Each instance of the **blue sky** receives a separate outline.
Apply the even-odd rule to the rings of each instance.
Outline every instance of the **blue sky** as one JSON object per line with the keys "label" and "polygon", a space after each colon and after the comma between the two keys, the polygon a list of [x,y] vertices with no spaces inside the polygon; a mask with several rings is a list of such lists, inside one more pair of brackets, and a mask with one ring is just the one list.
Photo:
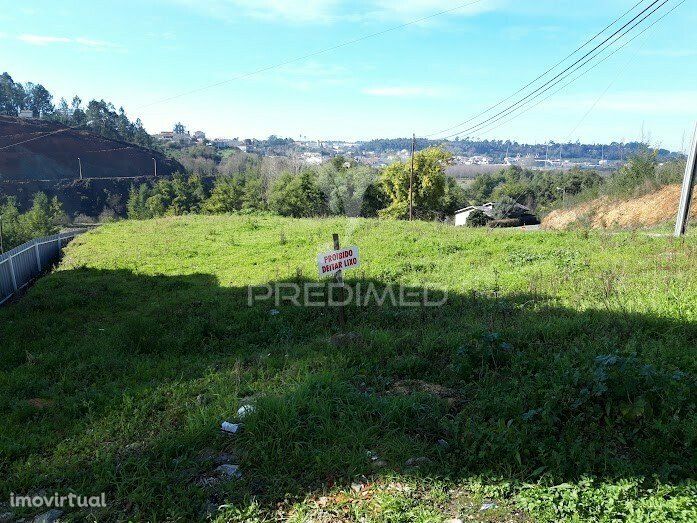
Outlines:
{"label": "blue sky", "polygon": [[[179,119],[192,130],[203,129],[209,136],[264,137],[273,134],[295,137],[360,139],[430,134],[458,123],[517,90],[634,4],[636,0],[488,0],[417,24],[276,69],[160,103],[153,102],[230,79],[235,76],[457,6],[465,0],[125,0],[116,1],[38,0],[30,2],[0,1],[0,65],[18,81],[41,82],[58,97],[104,98],[140,117],[150,132],[168,129]],[[697,114],[697,11],[694,0],[689,0],[652,30],[561,93],[512,122],[475,137],[510,139],[529,142],[580,140],[588,142],[650,138],[653,143],[679,150],[690,137]]]}

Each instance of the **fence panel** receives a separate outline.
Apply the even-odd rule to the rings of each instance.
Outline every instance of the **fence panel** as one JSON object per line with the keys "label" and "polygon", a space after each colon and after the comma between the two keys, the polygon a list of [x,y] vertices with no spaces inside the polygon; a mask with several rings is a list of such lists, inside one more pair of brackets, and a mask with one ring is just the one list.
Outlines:
{"label": "fence panel", "polygon": [[32,240],[13,249],[0,256],[0,305],[7,301],[10,297],[37,277],[59,259],[62,248],[74,237],[86,231],[73,230],[69,232]]}

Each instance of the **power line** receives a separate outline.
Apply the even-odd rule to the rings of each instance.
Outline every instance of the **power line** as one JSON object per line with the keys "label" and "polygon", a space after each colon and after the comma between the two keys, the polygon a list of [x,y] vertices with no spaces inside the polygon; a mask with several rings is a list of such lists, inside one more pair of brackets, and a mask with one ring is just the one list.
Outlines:
{"label": "power line", "polygon": [[524,91],[528,88],[547,75],[559,66],[595,40],[609,29],[639,6],[645,0],[640,0],[612,22],[558,62],[518,90],[502,100],[482,111],[472,116],[467,120],[456,125],[424,136],[427,138],[453,130],[466,124],[502,105],[507,101]]}
{"label": "power line", "polygon": [[[534,109],[571,85],[614,55],[628,45],[637,38],[652,28],[683,4],[687,0],[681,0],[680,2],[627,41],[587,69],[557,90],[552,93],[535,104],[526,108],[522,111],[497,125],[492,126],[490,125],[478,130],[478,132],[487,133],[503,126],[518,118],[529,111]],[[612,83],[606,91],[611,87]],[[525,104],[532,102],[531,100]],[[598,100],[595,105],[600,101]]]}
{"label": "power line", "polygon": [[443,138],[446,139],[464,134],[469,132],[476,131],[490,123],[494,123],[504,118],[517,110],[520,105],[526,103],[526,100],[534,100],[552,88],[595,59],[611,46],[607,45],[604,49],[599,49],[634,22],[633,25],[622,34],[615,41],[610,43],[615,43],[628,34],[639,25],[652,16],[655,12],[671,0],[664,0],[655,8],[638,21],[634,23],[639,18],[649,9],[661,0],[655,0],[652,4],[588,53],[558,74],[550,80],[503,110],[475,125]]}
{"label": "power line", "polygon": [[[633,23],[660,0],[655,0],[654,2],[600,44],[544,84],[538,87],[516,102],[510,105],[501,111],[476,124],[451,135],[444,137],[446,139],[466,133],[476,131],[490,123],[494,123],[504,118],[514,112],[522,103],[524,106],[527,100],[533,101],[569,76],[589,63],[609,48],[612,43],[615,43],[628,34],[635,28],[656,12],[656,11],[670,0],[665,0],[651,12],[635,23]],[[621,34],[631,23],[635,24]],[[613,42],[609,42],[619,34],[621,35]]]}
{"label": "power line", "polygon": [[225,80],[180,93],[176,95],[170,96],[136,108],[136,110],[146,108],[216,87],[278,68],[295,63],[340,49],[373,38],[433,19],[434,18],[460,10],[473,5],[480,3],[485,0],[473,0],[444,10],[395,26],[373,33],[369,34],[303,55],[267,66],[245,73],[240,74]]}
{"label": "power line", "polygon": [[[472,0],[444,10],[373,33],[369,34],[303,55],[232,77],[222,81],[211,84],[152,102],[152,103],[137,107],[136,110],[147,108],[162,103],[176,99],[209,89],[221,86],[234,81],[263,73],[278,68],[305,60],[316,56],[324,54],[373,38],[430,20],[437,17],[454,12],[482,2],[485,0]],[[0,151],[19,145],[43,138],[60,132],[64,132],[71,128],[66,128],[41,135],[34,138],[0,147]]]}

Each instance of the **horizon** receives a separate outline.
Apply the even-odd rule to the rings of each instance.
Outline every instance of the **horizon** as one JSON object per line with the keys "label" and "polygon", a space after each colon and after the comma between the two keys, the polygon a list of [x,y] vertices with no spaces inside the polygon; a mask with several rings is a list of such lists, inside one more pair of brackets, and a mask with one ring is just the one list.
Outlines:
{"label": "horizon", "polygon": [[[77,94],[84,100],[103,99],[124,107],[131,118],[140,118],[151,135],[171,128],[177,120],[212,137],[264,138],[273,135],[316,140],[367,141],[378,138],[398,139],[415,133],[420,137],[448,128],[509,95],[553,64],[633,5],[633,0],[593,1],[579,7],[572,2],[538,2],[533,6],[520,6],[509,0],[483,0],[469,7],[434,17],[457,3],[440,0],[424,1],[363,0],[356,8],[338,0],[287,2],[232,0],[151,0],[141,5],[129,0],[119,7],[107,5],[97,13],[79,9],[79,3],[73,0],[58,6],[42,1],[32,8],[9,6],[0,17],[14,31],[0,33],[0,51],[6,56],[5,68],[16,81],[42,83],[54,96],[54,102]],[[491,132],[473,133],[472,140],[499,140],[530,144],[581,142],[585,144],[642,141],[673,151],[683,151],[689,143],[696,114],[689,104],[697,97],[694,87],[697,75],[689,66],[697,55],[697,35],[688,29],[697,21],[697,15],[687,3],[580,80],[530,112]],[[233,77],[382,31],[389,33],[242,79]],[[434,18],[393,31],[393,27],[426,17]],[[448,134],[440,133],[432,139],[443,140]]]}

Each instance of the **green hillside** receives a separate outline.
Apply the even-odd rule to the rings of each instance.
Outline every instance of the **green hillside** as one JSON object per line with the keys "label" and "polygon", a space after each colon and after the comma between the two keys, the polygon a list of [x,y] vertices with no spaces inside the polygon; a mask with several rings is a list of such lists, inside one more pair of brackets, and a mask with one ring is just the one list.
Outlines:
{"label": "green hillside", "polygon": [[[57,271],[40,280],[22,299],[0,311],[0,501],[9,500],[9,492],[106,493],[109,509],[66,509],[66,519],[160,521],[385,521],[441,522],[449,518],[479,521],[695,521],[697,517],[697,265],[697,235],[682,242],[650,235],[457,229],[445,225],[367,220],[298,220],[267,217],[190,217],[108,224],[73,241]],[[349,306],[346,329],[338,328],[336,309],[259,301],[248,307],[248,285],[317,282],[316,254],[331,249],[332,232],[340,234],[342,245],[359,245],[362,267],[345,275],[351,289],[405,284],[412,291],[447,292],[447,302],[441,307]],[[239,435],[221,434],[221,421],[236,421],[239,406],[252,405]],[[216,466],[238,464],[243,476],[228,481],[215,474]]]}

